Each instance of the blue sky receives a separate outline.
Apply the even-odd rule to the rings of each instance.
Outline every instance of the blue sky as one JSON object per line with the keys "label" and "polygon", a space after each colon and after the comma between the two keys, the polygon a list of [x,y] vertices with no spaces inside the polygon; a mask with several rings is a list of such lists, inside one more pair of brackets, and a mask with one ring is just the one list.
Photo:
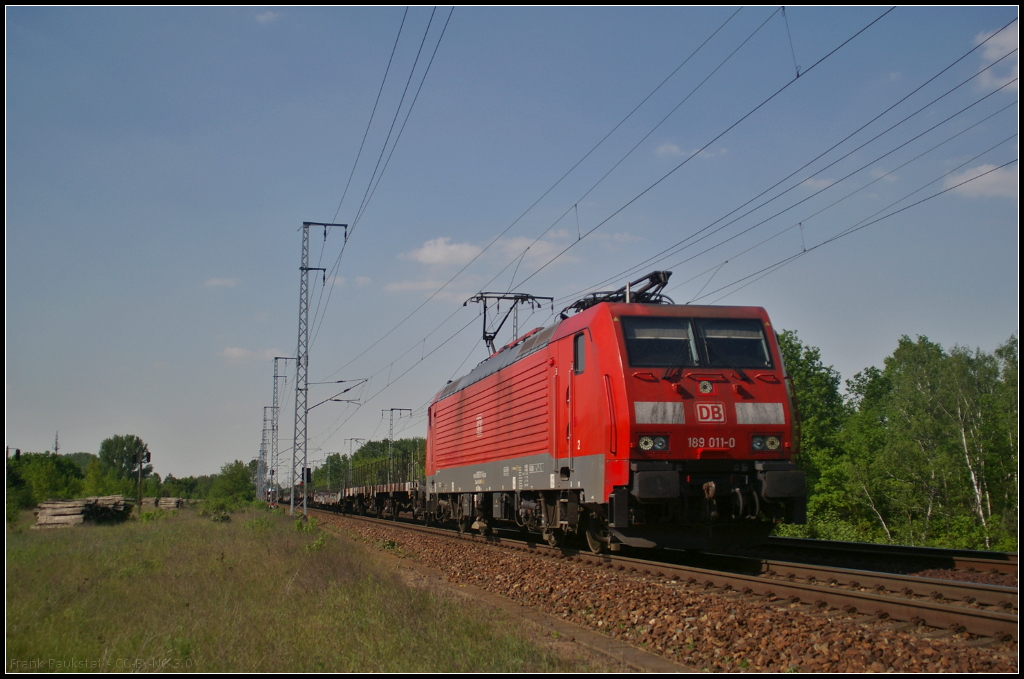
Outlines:
{"label": "blue sky", "polygon": [[[95,451],[108,435],[134,433],[150,444],[157,472],[179,476],[216,472],[226,461],[253,459],[260,447],[263,407],[272,401],[272,357],[295,352],[302,221],[353,224],[341,262],[342,231],[312,232],[312,265],[329,268],[328,294],[314,284],[310,381],[370,379],[352,392],[362,404],[327,403],[310,412],[310,459],[348,449],[347,438],[382,438],[388,431],[382,408],[413,408],[395,427],[404,436],[424,434],[424,406],[446,381],[485,358],[477,309],[461,303],[483,288],[554,296],[562,305],[609,278],[612,288],[657,268],[674,270],[668,293],[677,301],[764,306],[778,328],[793,329],[846,378],[890,354],[902,334],[991,351],[1018,329],[1017,54],[1016,8],[831,8],[646,8],[455,8],[401,8],[93,8],[8,8],[6,12],[6,445],[27,450],[49,450],[59,429],[62,452]],[[282,449],[291,445],[293,383],[287,382],[281,419]],[[520,322],[524,330],[551,321],[548,309]],[[330,397],[332,386],[311,386],[310,404]],[[884,217],[828,244],[835,235]]]}

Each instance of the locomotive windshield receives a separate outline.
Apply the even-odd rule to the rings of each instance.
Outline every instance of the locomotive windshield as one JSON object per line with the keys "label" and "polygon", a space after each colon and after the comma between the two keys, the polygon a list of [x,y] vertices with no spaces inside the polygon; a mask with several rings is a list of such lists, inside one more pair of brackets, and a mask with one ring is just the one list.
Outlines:
{"label": "locomotive windshield", "polygon": [[661,317],[622,317],[621,321],[625,336],[630,365],[637,367],[662,367],[697,366],[697,353],[690,319],[681,318]]}
{"label": "locomotive windshield", "polygon": [[661,368],[706,366],[740,368],[772,368],[772,361],[761,322],[756,319],[693,319],[674,317],[635,316],[621,318],[630,366]]}
{"label": "locomotive windshield", "polygon": [[707,352],[707,356],[710,366],[721,367],[772,368],[772,362],[760,320],[753,319],[701,319],[699,323]]}

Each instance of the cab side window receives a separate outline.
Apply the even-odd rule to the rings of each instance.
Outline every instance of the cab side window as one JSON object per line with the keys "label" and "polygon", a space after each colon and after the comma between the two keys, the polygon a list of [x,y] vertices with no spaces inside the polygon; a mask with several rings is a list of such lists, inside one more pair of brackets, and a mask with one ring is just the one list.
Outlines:
{"label": "cab side window", "polygon": [[582,374],[585,369],[585,335],[581,333],[575,336],[574,341],[574,357],[573,362],[575,374]]}

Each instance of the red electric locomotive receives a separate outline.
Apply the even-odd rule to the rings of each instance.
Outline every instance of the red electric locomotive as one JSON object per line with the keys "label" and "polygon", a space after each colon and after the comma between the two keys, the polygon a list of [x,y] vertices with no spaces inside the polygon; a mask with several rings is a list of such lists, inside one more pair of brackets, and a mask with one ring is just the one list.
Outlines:
{"label": "red electric locomotive", "polygon": [[620,545],[704,549],[731,544],[752,544],[765,539],[776,522],[803,523],[806,511],[805,476],[791,461],[796,449],[793,408],[775,332],[762,308],[674,305],[661,294],[671,272],[656,272],[619,290],[591,295],[564,311],[560,322],[520,337],[447,386],[435,398],[428,410],[425,492],[416,503],[430,521],[454,520],[462,530],[514,525],[541,533],[550,544],[558,544],[566,534],[584,533],[592,550],[618,549]]}

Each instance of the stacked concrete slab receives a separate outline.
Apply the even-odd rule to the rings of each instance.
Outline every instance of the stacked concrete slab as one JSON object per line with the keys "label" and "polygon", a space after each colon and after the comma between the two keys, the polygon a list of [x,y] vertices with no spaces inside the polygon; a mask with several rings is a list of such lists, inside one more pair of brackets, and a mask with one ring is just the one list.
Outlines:
{"label": "stacked concrete slab", "polygon": [[53,500],[41,503],[35,510],[37,522],[32,528],[37,529],[64,528],[88,522],[113,521],[123,520],[129,517],[135,502],[120,495],[98,496],[75,500]]}

